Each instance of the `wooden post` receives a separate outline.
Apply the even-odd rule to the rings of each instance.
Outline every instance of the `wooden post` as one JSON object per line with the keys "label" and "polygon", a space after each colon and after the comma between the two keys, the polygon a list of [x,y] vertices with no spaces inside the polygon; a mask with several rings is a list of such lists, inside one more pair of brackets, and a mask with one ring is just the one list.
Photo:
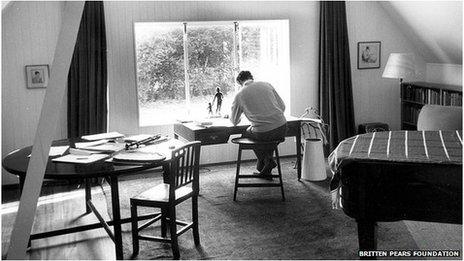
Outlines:
{"label": "wooden post", "polygon": [[19,207],[11,237],[7,259],[26,259],[26,251],[33,223],[47,163],[50,147],[59,117],[59,110],[63,101],[67,84],[67,79],[85,2],[83,1],[71,1],[65,3],[62,23],[51,68],[50,79],[45,96],[35,137],[32,152],[27,171],[23,191],[20,200]]}

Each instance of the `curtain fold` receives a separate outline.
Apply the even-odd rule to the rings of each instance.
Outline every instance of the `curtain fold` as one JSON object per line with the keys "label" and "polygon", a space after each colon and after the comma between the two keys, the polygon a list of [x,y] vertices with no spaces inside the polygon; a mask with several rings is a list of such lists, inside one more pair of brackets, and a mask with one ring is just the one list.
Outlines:
{"label": "curtain fold", "polygon": [[355,134],[354,111],[353,104],[351,74],[351,70],[348,35],[346,17],[345,1],[322,1],[320,4],[320,31],[319,54],[319,105],[320,113],[324,121],[330,125],[329,142],[331,151],[337,146],[339,142]]}
{"label": "curtain fold", "polygon": [[106,132],[107,128],[107,72],[106,35],[103,1],[86,1],[77,38],[72,60],[68,76],[68,96],[67,116],[68,138],[79,137],[83,135],[95,133]]}

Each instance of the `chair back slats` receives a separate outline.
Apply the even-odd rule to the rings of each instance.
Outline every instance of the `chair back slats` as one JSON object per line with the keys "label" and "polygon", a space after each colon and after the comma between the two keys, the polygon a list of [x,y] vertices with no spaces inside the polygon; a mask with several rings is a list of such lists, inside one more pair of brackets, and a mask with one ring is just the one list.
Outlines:
{"label": "chair back slats", "polygon": [[171,169],[171,178],[169,179],[174,193],[174,190],[178,188],[192,183],[193,189],[198,189],[199,163],[200,145],[199,141],[189,143],[173,151],[172,150]]}
{"label": "chair back slats", "polygon": [[[193,178],[194,166],[196,165],[192,164],[191,165],[189,175],[189,179],[192,179]],[[192,162],[193,164],[194,160],[195,153],[193,153],[193,149],[192,147],[192,152],[190,156],[190,162]]]}

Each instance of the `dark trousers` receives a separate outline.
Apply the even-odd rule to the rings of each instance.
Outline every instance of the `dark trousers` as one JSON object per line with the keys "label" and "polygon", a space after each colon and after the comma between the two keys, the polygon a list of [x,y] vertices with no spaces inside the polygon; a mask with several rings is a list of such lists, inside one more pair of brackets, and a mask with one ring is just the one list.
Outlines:
{"label": "dark trousers", "polygon": [[[268,141],[279,140],[284,139],[287,131],[287,124],[285,124],[281,126],[272,130],[265,132],[255,132],[251,131],[251,127],[250,126],[242,136],[243,137],[254,139],[260,141]],[[255,149],[254,151],[259,161],[265,164],[267,164],[272,160],[273,150],[271,149]]]}

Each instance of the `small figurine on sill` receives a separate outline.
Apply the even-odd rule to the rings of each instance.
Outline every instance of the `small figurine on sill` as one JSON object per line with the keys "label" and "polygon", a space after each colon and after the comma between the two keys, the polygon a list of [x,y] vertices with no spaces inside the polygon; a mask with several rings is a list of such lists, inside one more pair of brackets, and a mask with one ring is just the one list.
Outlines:
{"label": "small figurine on sill", "polygon": [[216,93],[213,99],[213,105],[214,103],[214,102],[217,98],[216,114],[221,114],[221,109],[223,97],[223,93],[221,91],[219,87],[216,89]]}
{"label": "small figurine on sill", "polygon": [[212,108],[212,103],[208,103],[208,108],[207,106],[208,111],[208,115],[211,116],[212,116],[213,113]]}

